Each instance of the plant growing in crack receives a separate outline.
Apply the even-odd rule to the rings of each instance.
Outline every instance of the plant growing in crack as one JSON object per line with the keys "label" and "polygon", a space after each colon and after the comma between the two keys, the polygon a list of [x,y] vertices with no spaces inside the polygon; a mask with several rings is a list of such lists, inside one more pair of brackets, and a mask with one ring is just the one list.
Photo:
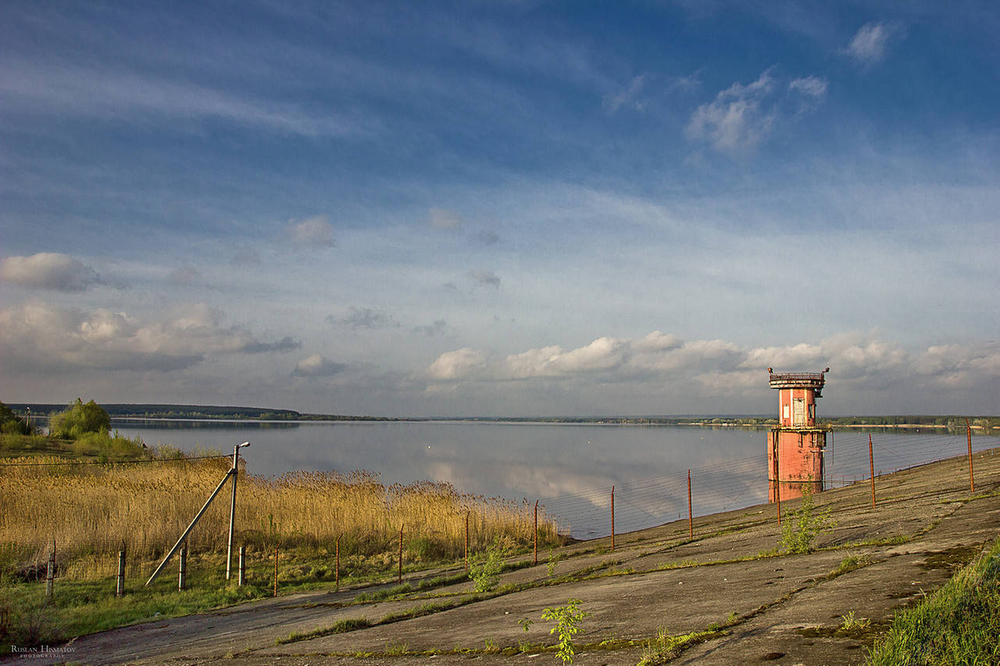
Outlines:
{"label": "plant growing in crack", "polygon": [[580,632],[579,623],[590,614],[578,608],[582,600],[570,598],[565,606],[552,607],[544,609],[542,619],[556,622],[556,626],[550,630],[550,634],[558,634],[557,655],[564,663],[572,664],[574,652],[573,637]]}
{"label": "plant growing in crack", "polygon": [[813,551],[815,541],[819,534],[832,530],[834,524],[830,517],[830,509],[820,512],[815,509],[812,494],[807,488],[803,495],[800,507],[790,513],[788,517],[783,523],[780,547],[790,553],[807,553]]}
{"label": "plant growing in crack", "polygon": [[487,550],[484,554],[478,555],[470,565],[468,577],[474,581],[474,588],[476,592],[490,592],[498,586],[505,559],[509,551],[509,543],[497,539]]}

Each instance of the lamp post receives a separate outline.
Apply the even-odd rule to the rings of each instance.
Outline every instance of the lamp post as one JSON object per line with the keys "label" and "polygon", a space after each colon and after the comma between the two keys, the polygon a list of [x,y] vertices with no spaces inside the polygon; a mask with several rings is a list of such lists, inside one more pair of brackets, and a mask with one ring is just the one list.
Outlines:
{"label": "lamp post", "polygon": [[244,442],[234,446],[232,474],[232,492],[231,511],[229,529],[227,552],[226,581],[230,580],[231,574],[231,557],[233,544],[235,513],[237,483],[238,473],[239,449],[250,446],[250,442]]}

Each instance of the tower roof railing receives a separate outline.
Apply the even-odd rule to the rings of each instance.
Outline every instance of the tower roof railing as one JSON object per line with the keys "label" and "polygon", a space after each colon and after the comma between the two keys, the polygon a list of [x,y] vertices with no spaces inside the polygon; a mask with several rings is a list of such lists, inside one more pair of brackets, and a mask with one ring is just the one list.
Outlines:
{"label": "tower roof railing", "polygon": [[825,371],[817,373],[781,373],[769,372],[769,384],[772,389],[793,388],[812,388],[816,390],[817,397],[820,397],[820,392],[825,384]]}

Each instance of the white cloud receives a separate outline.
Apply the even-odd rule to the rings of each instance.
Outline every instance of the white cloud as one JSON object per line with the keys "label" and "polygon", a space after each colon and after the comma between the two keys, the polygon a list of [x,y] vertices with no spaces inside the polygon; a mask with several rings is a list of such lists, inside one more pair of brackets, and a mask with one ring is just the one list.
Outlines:
{"label": "white cloud", "polygon": [[657,331],[638,339],[602,337],[585,346],[568,351],[558,346],[539,347],[501,358],[468,347],[441,355],[424,373],[434,391],[468,382],[481,385],[492,383],[569,381],[574,393],[585,394],[601,386],[631,384],[630,390],[642,392],[643,388],[687,401],[726,398],[730,404],[743,404],[746,399],[758,399],[766,382],[766,367],[772,367],[777,371],[818,371],[831,367],[830,381],[835,382],[844,402],[854,402],[867,393],[887,400],[895,392],[913,388],[929,391],[959,387],[969,391],[1000,385],[1000,344],[994,342],[963,345],[933,345],[922,351],[911,351],[876,334],[844,333],[815,342],[747,349],[725,339],[683,341],[679,337]]}
{"label": "white cloud", "polygon": [[141,321],[127,313],[101,308],[89,312],[33,301],[0,310],[0,345],[9,363],[40,369],[90,368],[111,370],[166,371],[190,367],[211,355],[234,353],[256,353],[290,351],[300,344],[289,337],[275,342],[263,342],[240,328],[222,326],[220,313],[203,304],[179,308],[160,321]]}
{"label": "white cloud", "polygon": [[[358,122],[327,111],[322,116],[306,113],[297,105],[239,96],[204,86],[142,74],[124,73],[119,69],[92,69],[19,61],[6,63],[7,76],[0,78],[0,92],[8,105],[15,104],[36,113],[107,118],[129,122],[147,122],[152,117],[196,120],[221,119],[235,124],[261,128],[281,133],[305,136],[352,136],[366,132]],[[183,129],[182,125],[173,122],[170,127]]]}
{"label": "white cloud", "polygon": [[749,148],[756,145],[769,134],[777,117],[772,109],[763,109],[763,103],[775,88],[775,81],[768,68],[754,83],[746,85],[735,83],[727,89],[719,92],[713,102],[699,106],[692,115],[686,128],[687,136],[692,139],[705,139],[718,150],[729,151]]}
{"label": "white cloud", "polygon": [[476,350],[467,347],[453,351],[441,354],[427,370],[427,374],[434,380],[452,380],[465,378],[473,374],[478,370],[484,367],[486,360],[486,355]]}
{"label": "white cloud", "polygon": [[870,65],[879,62],[884,58],[887,44],[893,32],[891,28],[885,24],[876,22],[871,22],[862,26],[855,35],[848,46],[840,51],[858,62],[866,65]]}
{"label": "white cloud", "polygon": [[291,240],[297,247],[305,249],[334,247],[335,243],[333,235],[333,228],[325,216],[319,215],[296,222],[292,221],[288,226],[288,230]]}
{"label": "white cloud", "polygon": [[70,292],[84,291],[95,285],[105,283],[95,270],[70,255],[55,253],[39,253],[28,257],[16,256],[6,258],[0,265],[0,278],[7,282],[25,287]]}
{"label": "white cloud", "polygon": [[828,84],[826,80],[814,76],[810,76],[793,80],[789,84],[789,89],[810,97],[818,99],[824,97],[827,91]]}
{"label": "white cloud", "polygon": [[462,226],[462,218],[457,212],[450,210],[438,208],[430,208],[428,212],[430,226],[435,229],[460,229]]}
{"label": "white cloud", "polygon": [[334,362],[318,354],[314,354],[300,361],[292,372],[292,376],[315,377],[331,376],[339,373],[346,369],[347,365]]}

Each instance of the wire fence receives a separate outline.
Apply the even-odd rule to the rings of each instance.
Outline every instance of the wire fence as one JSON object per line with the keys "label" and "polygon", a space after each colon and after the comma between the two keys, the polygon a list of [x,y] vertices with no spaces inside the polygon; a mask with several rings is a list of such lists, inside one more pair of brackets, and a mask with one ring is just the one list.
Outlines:
{"label": "wire fence", "polygon": [[[688,477],[690,472],[691,516],[696,517],[768,502],[767,451],[762,447],[760,455],[731,460],[644,478],[624,480],[611,486],[597,487],[576,493],[559,495],[540,500],[548,515],[557,518],[561,533],[577,539],[590,539],[610,536],[612,528],[611,506],[613,492],[615,533],[621,533],[649,528],[689,516]],[[951,432],[936,434],[910,433],[874,433],[867,431],[835,431],[828,434],[824,458],[824,489],[837,488],[870,479],[873,464],[876,476],[966,454],[968,449],[968,435]],[[973,452],[981,451],[997,445],[997,437],[972,437]],[[869,460],[869,436],[872,442],[873,460]]]}

